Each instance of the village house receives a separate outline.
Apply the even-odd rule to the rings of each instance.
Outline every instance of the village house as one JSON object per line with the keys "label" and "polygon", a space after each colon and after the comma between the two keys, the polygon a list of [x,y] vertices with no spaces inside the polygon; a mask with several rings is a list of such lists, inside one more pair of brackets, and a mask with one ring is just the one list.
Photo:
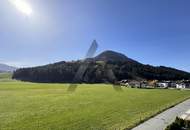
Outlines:
{"label": "village house", "polygon": [[170,88],[185,89],[189,88],[190,90],[190,80],[174,81],[162,81],[154,80],[148,81],[144,80],[140,81],[136,80],[128,80],[124,79],[126,80],[122,80],[118,83],[122,86],[136,88],[154,88],[152,87],[157,88]]}
{"label": "village house", "polygon": [[127,80],[122,80],[118,82],[120,83],[119,84],[122,86],[124,86],[128,87],[129,86],[128,82],[130,81]]}
{"label": "village house", "polygon": [[170,81],[169,87],[172,88],[176,88],[176,84],[177,85],[175,81],[171,82]]}
{"label": "village house", "polygon": [[158,81],[159,80],[150,80],[148,81],[147,82],[147,86],[153,88],[155,88]]}
{"label": "village house", "polygon": [[139,81],[132,80],[134,81],[129,81],[128,83],[130,87],[132,87],[139,88],[141,85]]}
{"label": "village house", "polygon": [[183,83],[177,83],[176,86],[176,88],[181,89],[187,88],[185,87],[187,86]]}
{"label": "village house", "polygon": [[177,83],[176,84],[176,88],[181,89],[186,89],[186,88],[190,89],[190,80],[183,80]]}
{"label": "village house", "polygon": [[156,83],[156,86],[160,88],[177,88],[177,85],[176,81],[160,81]]}
{"label": "village house", "polygon": [[156,87],[161,88],[168,88],[169,87],[169,83],[165,81],[161,81],[156,83]]}
{"label": "village house", "polygon": [[120,85],[128,87],[137,88],[146,88],[148,85],[147,81],[143,81],[131,80],[122,80],[121,82],[120,80]]}

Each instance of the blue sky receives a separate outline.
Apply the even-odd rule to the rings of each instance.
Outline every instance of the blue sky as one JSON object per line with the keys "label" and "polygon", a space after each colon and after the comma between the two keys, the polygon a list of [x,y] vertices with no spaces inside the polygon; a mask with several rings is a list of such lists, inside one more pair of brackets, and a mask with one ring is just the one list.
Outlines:
{"label": "blue sky", "polygon": [[99,44],[98,53],[107,50],[119,51],[127,56],[145,64],[149,64],[157,66],[161,65],[173,67],[180,69],[185,70],[190,72],[190,62],[189,58],[190,54],[189,47],[190,49],[190,1],[188,0],[37,0],[26,0],[34,12],[29,16],[27,16],[21,12],[10,3],[9,0],[0,0],[0,62],[18,66],[33,66],[46,64],[64,60],[74,60],[83,58],[91,43],[95,38]]}

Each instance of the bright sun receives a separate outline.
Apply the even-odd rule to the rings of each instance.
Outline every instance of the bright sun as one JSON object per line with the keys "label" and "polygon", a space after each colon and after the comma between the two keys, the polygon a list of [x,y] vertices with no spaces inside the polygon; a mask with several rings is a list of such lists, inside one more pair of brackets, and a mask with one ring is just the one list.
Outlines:
{"label": "bright sun", "polygon": [[27,0],[9,0],[19,11],[28,16],[30,16],[31,15],[33,11],[29,3],[27,2],[25,1]]}

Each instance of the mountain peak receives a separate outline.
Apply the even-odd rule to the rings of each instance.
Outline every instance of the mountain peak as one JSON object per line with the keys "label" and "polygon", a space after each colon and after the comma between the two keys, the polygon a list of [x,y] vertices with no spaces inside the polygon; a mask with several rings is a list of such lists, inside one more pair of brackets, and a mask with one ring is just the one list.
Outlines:
{"label": "mountain peak", "polygon": [[124,61],[128,60],[128,57],[123,54],[110,50],[107,50],[103,52],[97,56],[95,58],[96,61]]}

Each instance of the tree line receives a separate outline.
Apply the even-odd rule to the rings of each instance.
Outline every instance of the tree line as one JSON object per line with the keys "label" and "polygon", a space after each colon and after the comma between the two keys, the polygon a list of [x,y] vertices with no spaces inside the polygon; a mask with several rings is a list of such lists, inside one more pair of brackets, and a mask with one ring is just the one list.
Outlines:
{"label": "tree line", "polygon": [[[162,66],[156,67],[148,65],[145,65],[137,62],[129,61],[119,62],[118,60],[117,62],[111,61],[99,61],[87,60],[83,61],[79,60],[80,61],[66,62],[65,61],[47,65],[43,66],[27,68],[22,68],[15,71],[12,78],[15,79],[23,81],[37,82],[48,83],[70,83],[74,82],[81,83],[79,82],[90,83],[102,83],[119,81],[125,79],[136,79],[141,80],[139,79],[153,80],[157,79],[158,80],[173,80],[190,79],[190,73],[175,69]],[[74,81],[74,78],[79,68],[85,65],[87,66],[84,73],[81,74],[79,79]],[[109,73],[112,72],[111,74]]]}

